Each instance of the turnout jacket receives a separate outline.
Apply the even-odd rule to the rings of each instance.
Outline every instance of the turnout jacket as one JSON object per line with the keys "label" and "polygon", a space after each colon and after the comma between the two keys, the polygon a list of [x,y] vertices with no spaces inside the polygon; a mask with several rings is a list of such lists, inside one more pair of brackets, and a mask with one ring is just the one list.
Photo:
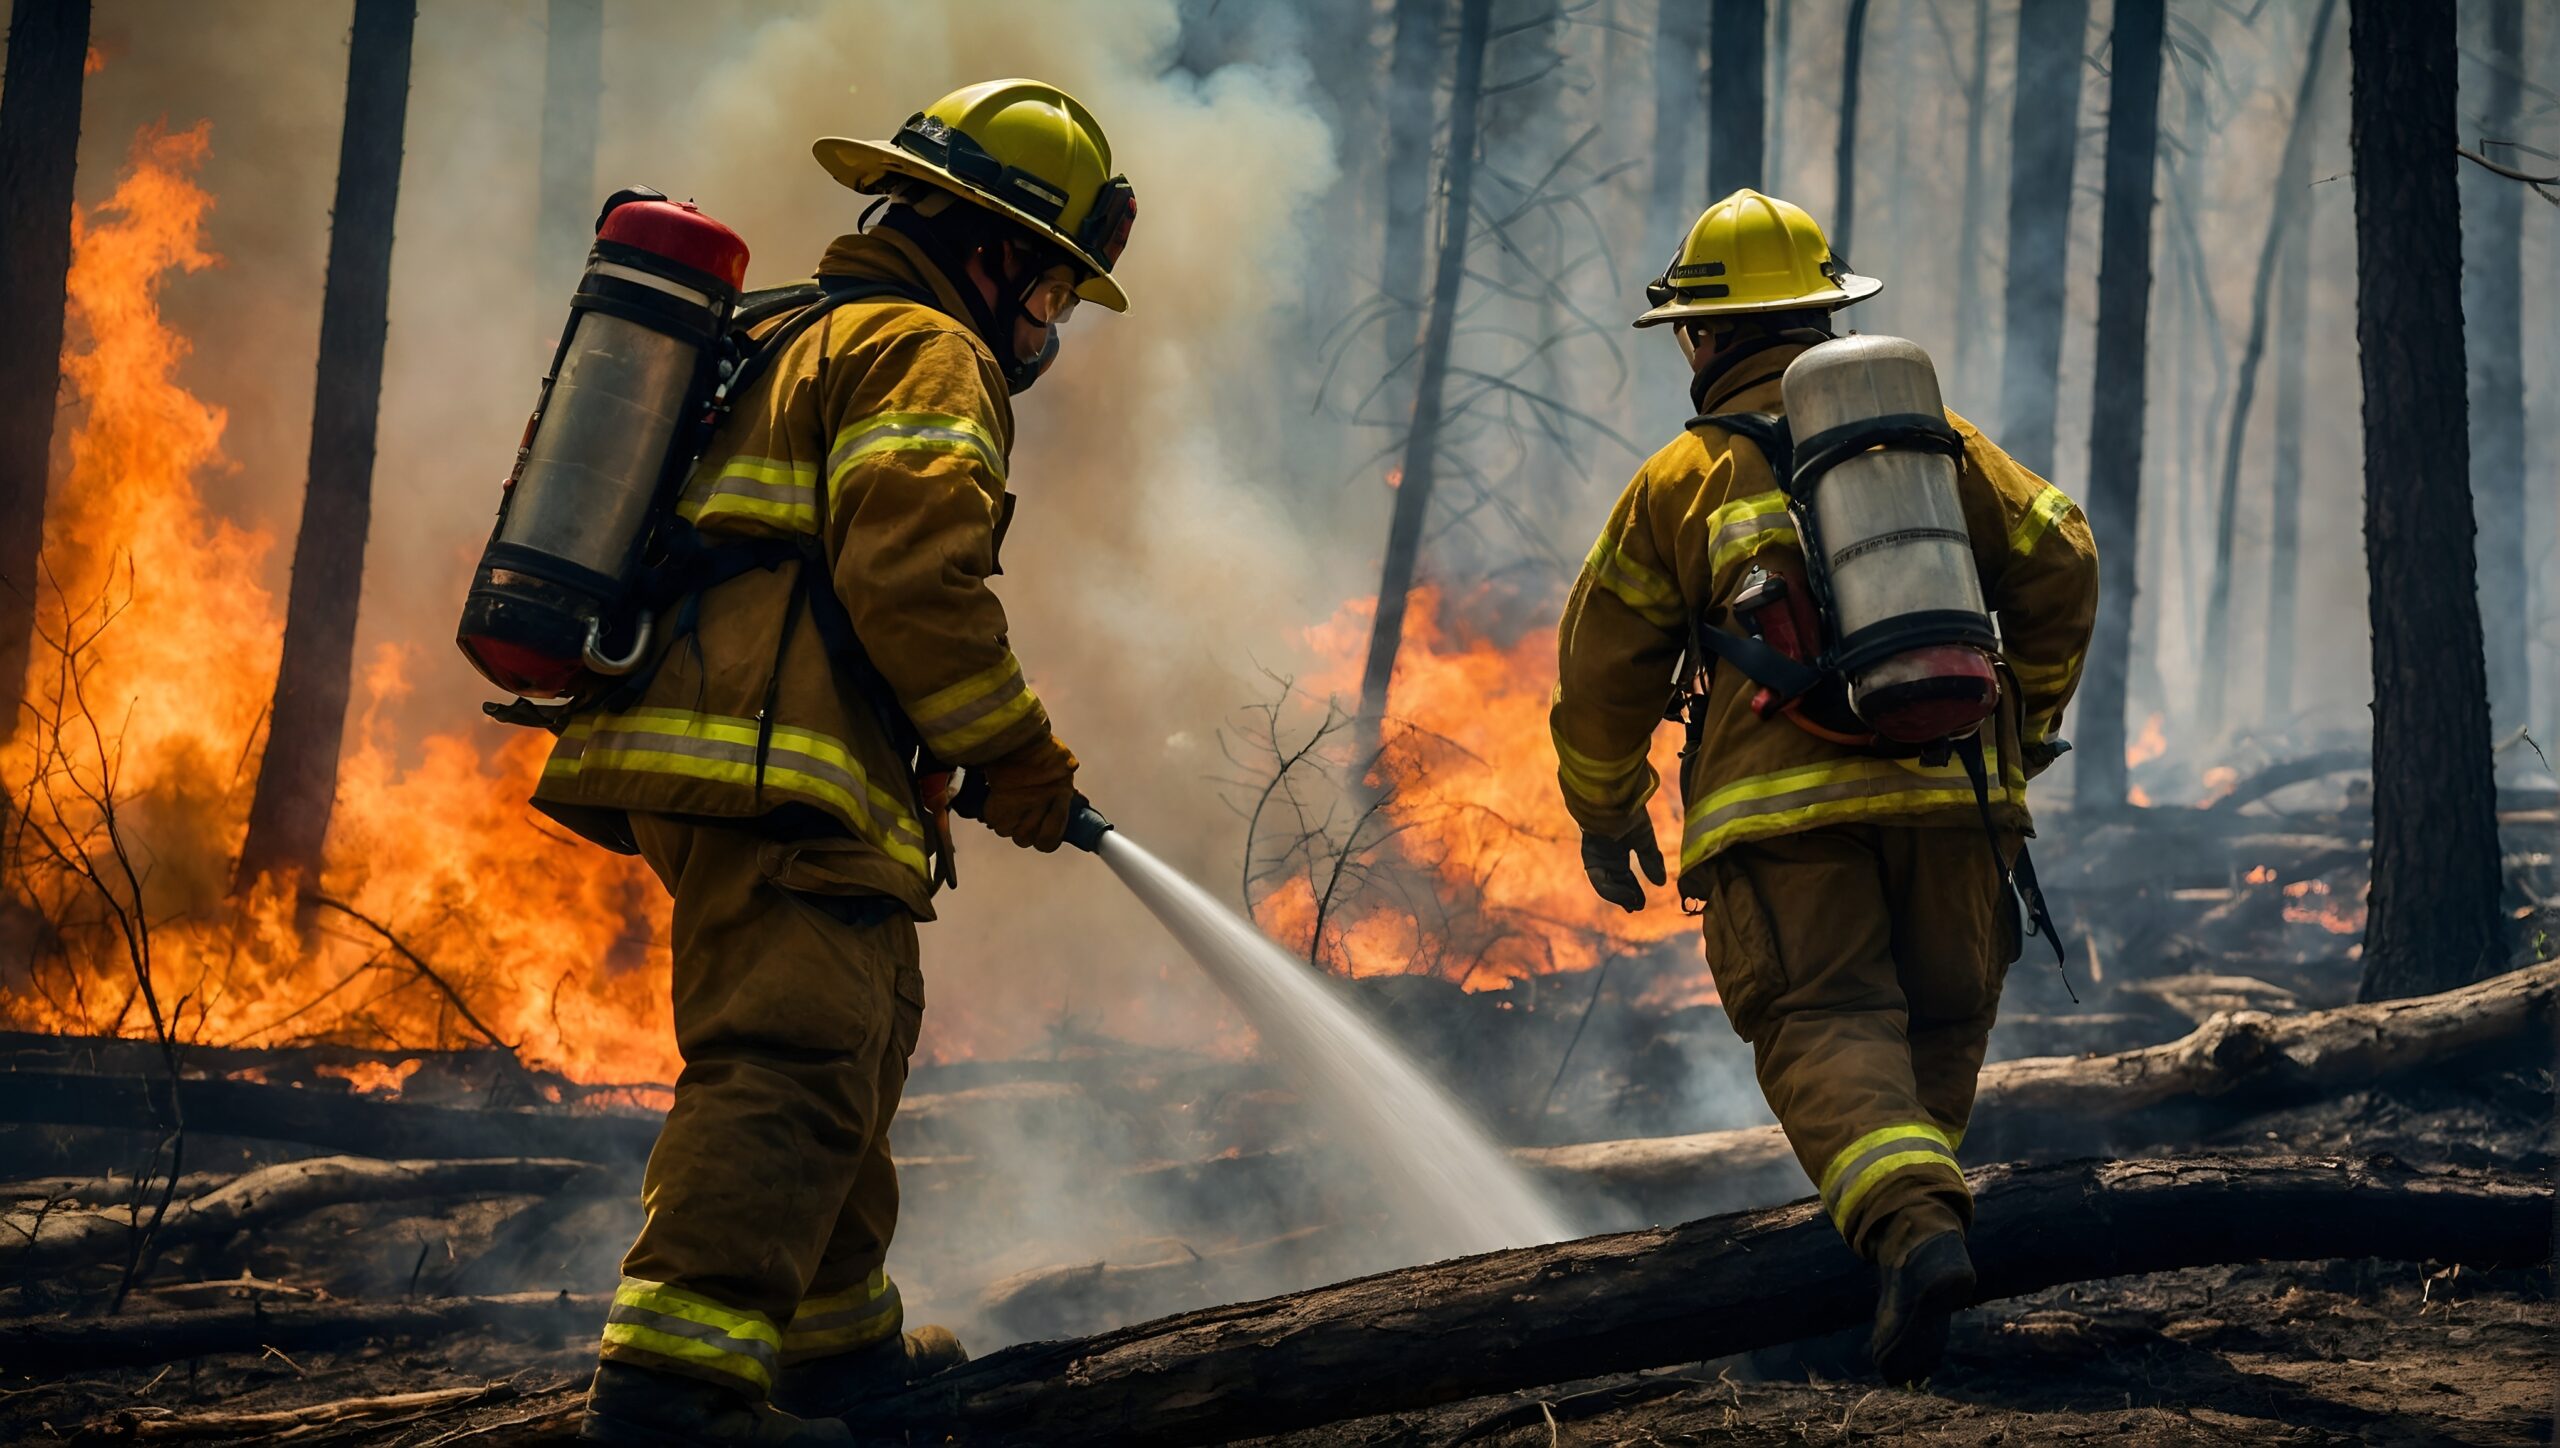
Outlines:
{"label": "turnout jacket", "polygon": [[[1559,630],[1560,675],[1550,719],[1565,803],[1582,828],[1615,836],[1636,826],[1658,784],[1647,749],[1676,685],[1675,674],[1692,625],[1739,630],[1729,606],[1754,558],[1773,553],[1801,577],[1802,553],[1777,477],[1756,445],[1714,425],[1693,426],[1645,462],[1619,499],[1572,589]],[[2096,546],[2079,506],[1950,411],[1947,419],[1964,441],[1958,485],[1980,579],[2003,638],[2003,705],[1984,738],[1994,819],[2003,829],[2030,830],[2025,783],[2051,761],[2061,714],[2078,683],[2096,608],[2098,581]],[[1734,843],[1852,821],[1925,825],[1970,824],[1980,815],[1964,766],[1878,756],[1819,738],[1780,718],[1762,719],[1748,707],[1757,686],[1736,668],[1717,667],[1710,678],[1700,745],[1683,763],[1684,827],[1678,862],[1683,876]],[[1747,358],[1705,393],[1704,412],[1783,412],[1780,377],[1804,345],[1783,345]]]}
{"label": "turnout jacket", "polygon": [[[959,318],[968,315],[954,286],[903,236],[878,232],[841,237],[827,250],[819,275],[893,280],[939,306],[894,297],[845,303],[797,336],[741,397],[684,486],[678,510],[706,539],[812,537],[863,647],[930,750],[946,764],[985,763],[1049,732],[1050,722],[1009,645],[1006,613],[990,586],[1012,504],[1005,483],[1014,424],[993,353]],[[537,807],[598,842],[629,851],[628,811],[770,823],[779,833],[849,835],[855,847],[829,853],[828,891],[887,895],[930,919],[929,817],[870,700],[834,667],[808,611],[796,562],[748,572],[697,594],[692,628],[679,631],[676,607],[657,618],[660,664],[636,703],[577,713],[558,740],[533,799]]]}

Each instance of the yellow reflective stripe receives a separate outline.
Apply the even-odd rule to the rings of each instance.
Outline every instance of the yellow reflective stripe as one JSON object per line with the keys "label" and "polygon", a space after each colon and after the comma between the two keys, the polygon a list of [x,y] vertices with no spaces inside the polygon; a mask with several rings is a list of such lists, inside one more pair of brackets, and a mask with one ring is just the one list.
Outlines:
{"label": "yellow reflective stripe", "polygon": [[717,473],[689,480],[677,508],[678,517],[692,523],[707,517],[738,516],[752,518],[795,531],[813,531],[817,523],[817,465],[763,457],[739,456],[726,461]]}
{"label": "yellow reflective stripe", "polygon": [[[545,782],[572,780],[591,768],[668,775],[751,788],[755,785],[757,728],[754,721],[652,707],[574,720],[544,770]],[[885,854],[923,875],[929,873],[923,830],[902,802],[877,785],[843,742],[802,728],[773,728],[762,777],[768,787],[800,793],[828,804]]]}
{"label": "yellow reflective stripe", "polygon": [[2006,660],[2010,669],[2023,687],[2044,691],[2052,691],[2068,685],[2078,678],[2084,663],[2083,655],[2075,653],[2061,662],[2049,664],[2032,663],[2011,656]]}
{"label": "yellow reflective stripe", "polygon": [[1901,1122],[1866,1133],[1833,1155],[1819,1179],[1818,1188],[1836,1225],[1846,1232],[1856,1206],[1880,1183],[1897,1172],[1920,1167],[1941,1167],[1962,1179],[1952,1139],[1929,1122]]}
{"label": "yellow reflective stripe", "polygon": [[607,1356],[619,1356],[615,1349],[657,1357],[739,1378],[761,1390],[769,1388],[780,1358],[781,1332],[764,1313],[736,1311],[699,1295],[656,1282],[626,1278],[617,1286],[602,1335]]}
{"label": "yellow reflective stripe", "polygon": [[1954,1174],[1961,1185],[1962,1170],[1951,1154],[1932,1148],[1890,1154],[1864,1167],[1831,1210],[1833,1220],[1845,1228],[1860,1201],[1888,1177],[1900,1171],[1917,1167],[1939,1168]]}
{"label": "yellow reflective stripe", "polygon": [[882,1271],[875,1270],[866,1282],[845,1292],[804,1300],[783,1333],[783,1353],[788,1361],[858,1349],[896,1335],[903,1325],[903,1304],[895,1284]]}
{"label": "yellow reflective stripe", "polygon": [[849,469],[863,458],[891,452],[917,451],[974,457],[1001,483],[1005,477],[1005,459],[992,434],[974,419],[952,414],[925,412],[886,412],[855,419],[838,433],[828,458],[828,487],[831,495]]}
{"label": "yellow reflective stripe", "polygon": [[1731,501],[1714,510],[1707,520],[1711,571],[1720,577],[1724,570],[1778,544],[1795,545],[1798,537],[1783,493],[1774,490]]}
{"label": "yellow reflective stripe", "polygon": [[2030,504],[2025,513],[2011,529],[2009,543],[2013,554],[2023,555],[2031,553],[2043,536],[2067,514],[2077,508],[2076,503],[2058,487],[2048,483]]}
{"label": "yellow reflective stripe", "polygon": [[1679,626],[1685,614],[1677,587],[1658,572],[1628,556],[1616,541],[1605,535],[1598,539],[1585,562],[1585,572],[1595,586],[1606,590],[1649,623],[1666,628]]}
{"label": "yellow reflective stripe", "polygon": [[1040,702],[1025,680],[1018,660],[1009,650],[995,665],[924,697],[910,713],[927,746],[946,757],[996,737],[1028,715]]}
{"label": "yellow reflective stripe", "polygon": [[1915,1137],[1934,1142],[1952,1154],[1955,1146],[1950,1138],[1929,1122],[1901,1122],[1871,1131],[1859,1137],[1833,1155],[1817,1183],[1819,1194],[1828,1198],[1841,1177],[1858,1158],[1889,1141],[1904,1137]]}
{"label": "yellow reflective stripe", "polygon": [[1601,807],[1616,807],[1635,785],[1648,760],[1649,749],[1643,745],[1620,759],[1604,761],[1580,752],[1567,741],[1560,730],[1550,729],[1559,764],[1558,777],[1563,786],[1586,802]]}
{"label": "yellow reflective stripe", "polygon": [[712,1342],[682,1336],[633,1323],[608,1322],[603,1330],[604,1357],[622,1357],[613,1349],[619,1348],[695,1366],[739,1378],[761,1391],[770,1391],[774,1369],[748,1356],[730,1351]]}
{"label": "yellow reflective stripe", "polygon": [[[1877,817],[1974,802],[1971,782],[1959,766],[1926,767],[1907,760],[1853,759],[1820,762],[1733,781],[1694,803],[1685,816],[1682,867],[1684,871],[1736,841],[1779,834],[1817,822]],[[2012,776],[1995,746],[1985,743],[1986,771],[2003,782],[1999,799],[2006,799]]]}
{"label": "yellow reflective stripe", "polygon": [[2037,711],[2022,718],[2021,731],[2024,741],[2030,743],[2044,743],[2051,737],[2057,725],[2061,712],[2059,707]]}

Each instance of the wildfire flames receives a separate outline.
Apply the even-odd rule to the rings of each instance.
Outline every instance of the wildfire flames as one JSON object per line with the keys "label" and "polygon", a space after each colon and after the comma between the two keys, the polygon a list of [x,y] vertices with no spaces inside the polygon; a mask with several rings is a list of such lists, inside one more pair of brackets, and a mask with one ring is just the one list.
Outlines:
{"label": "wildfire flames", "polygon": [[[1693,928],[1668,889],[1653,889],[1648,909],[1630,916],[1593,896],[1578,865],[1578,831],[1559,798],[1546,717],[1556,675],[1552,636],[1538,628],[1509,643],[1469,635],[1446,617],[1441,594],[1427,586],[1413,592],[1388,705],[1389,721],[1374,778],[1384,786],[1382,851],[1394,854],[1393,886],[1371,889],[1330,908],[1318,959],[1352,976],[1426,972],[1481,990],[1525,976],[1594,967],[1610,955],[1638,951]],[[1309,641],[1327,666],[1305,685],[1315,696],[1356,694],[1375,604],[1361,600],[1310,632]],[[1326,880],[1300,874],[1282,882],[1259,903],[1258,920],[1276,938],[1304,948],[1314,935]],[[1674,747],[1667,733],[1657,736],[1655,766],[1667,783],[1652,805],[1657,839],[1675,859],[1679,835]],[[1691,989],[1712,1000],[1702,969]]]}
{"label": "wildfire flames", "polygon": [[295,911],[293,882],[272,882],[244,901],[229,898],[281,643],[281,601],[261,585],[275,539],[209,514],[197,481],[223,466],[224,415],[176,381],[188,344],[163,322],[157,296],[167,278],[219,264],[202,243],[212,199],[193,179],[211,144],[204,127],[143,130],[109,200],[75,218],[65,368],[72,400],[69,463],[49,496],[36,652],[20,722],[0,754],[7,832],[0,848],[0,939],[10,963],[0,1010],[17,1028],[139,1034],[159,1018],[178,1041],[228,1045],[314,1039],[411,1048],[503,1041],[532,1061],[586,1079],[667,1080],[675,1065],[666,1019],[663,903],[640,866],[546,832],[522,807],[546,741],[523,733],[488,751],[455,735],[406,743],[391,734],[382,709],[405,691],[405,655],[388,649],[365,663],[319,893],[351,909]]}

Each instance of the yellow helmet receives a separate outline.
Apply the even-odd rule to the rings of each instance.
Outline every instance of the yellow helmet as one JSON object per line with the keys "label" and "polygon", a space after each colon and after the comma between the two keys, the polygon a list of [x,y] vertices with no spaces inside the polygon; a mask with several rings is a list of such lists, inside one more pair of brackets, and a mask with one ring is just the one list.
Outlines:
{"label": "yellow helmet", "polygon": [[914,116],[886,143],[838,137],[820,138],[813,154],[837,181],[857,191],[876,194],[894,176],[945,191],[1006,218],[1066,253],[1088,273],[1077,288],[1080,296],[1116,311],[1127,311],[1127,294],[1109,274],[1128,238],[1137,208],[1129,181],[1112,172],[1110,146],[1098,122],[1083,105],[1054,86],[1027,79],[1004,79],[963,87]]}
{"label": "yellow helmet", "polygon": [[1632,324],[1641,328],[1686,319],[1805,309],[1837,310],[1877,294],[1883,284],[1876,279],[1850,274],[1832,254],[1821,228],[1804,209],[1745,187],[1707,208],[1690,229],[1680,251],[1661,278],[1647,285],[1646,298],[1653,305]]}

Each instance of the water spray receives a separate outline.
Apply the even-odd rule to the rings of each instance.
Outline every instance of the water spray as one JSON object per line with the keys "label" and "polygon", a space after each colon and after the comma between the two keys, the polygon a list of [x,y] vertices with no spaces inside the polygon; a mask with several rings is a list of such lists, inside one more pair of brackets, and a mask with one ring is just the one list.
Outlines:
{"label": "water spray", "polygon": [[1416,1244],[1443,1257],[1560,1241],[1576,1234],[1544,1192],[1494,1143],[1470,1112],[1357,1008],[1335,983],[1268,939],[1252,923],[1130,839],[1079,794],[1072,804],[1064,842],[1101,858],[1243,1013],[1340,1142],[1368,1169],[1395,1219],[1416,1232]]}

